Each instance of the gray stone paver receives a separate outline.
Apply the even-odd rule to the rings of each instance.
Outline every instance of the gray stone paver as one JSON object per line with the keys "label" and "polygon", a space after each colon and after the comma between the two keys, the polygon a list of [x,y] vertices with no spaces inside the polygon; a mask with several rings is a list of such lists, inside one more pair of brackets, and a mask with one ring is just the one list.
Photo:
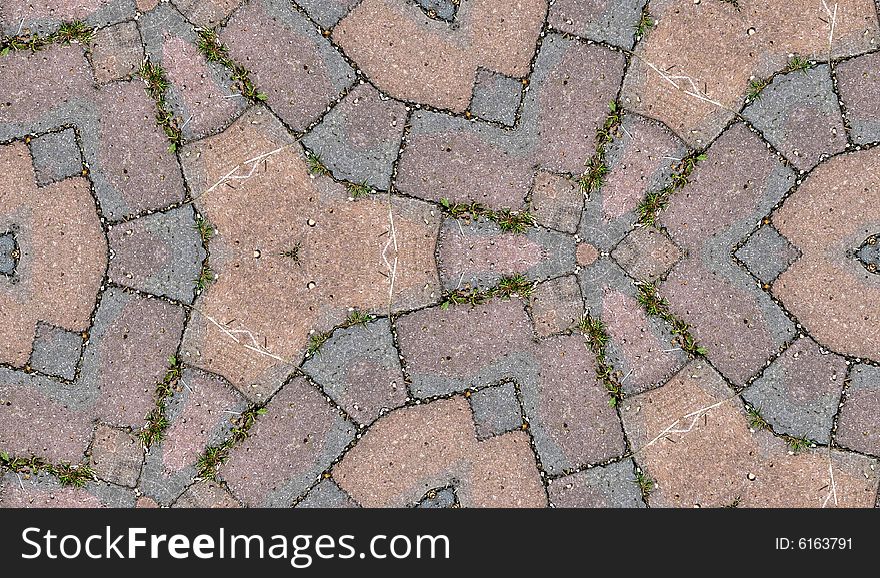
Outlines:
{"label": "gray stone paver", "polygon": [[[880,450],[880,202],[880,90],[877,7],[873,0],[843,0],[830,48],[821,2],[532,0],[500,4],[491,0],[140,0],[33,2],[11,0],[0,5],[0,284],[0,453],[54,465],[79,464],[84,486],[65,486],[53,475],[0,465],[0,507],[471,507],[820,506],[833,473],[836,506],[874,506]],[[66,43],[51,34],[73,20],[94,31]],[[159,73],[147,84],[141,74],[146,57]],[[199,38],[216,26],[218,46]],[[696,416],[691,427],[667,427]]]}

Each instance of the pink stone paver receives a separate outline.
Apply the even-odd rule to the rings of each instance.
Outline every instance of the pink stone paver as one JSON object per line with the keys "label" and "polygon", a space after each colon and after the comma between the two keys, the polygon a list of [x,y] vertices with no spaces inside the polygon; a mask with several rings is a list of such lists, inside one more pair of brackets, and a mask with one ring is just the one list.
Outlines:
{"label": "pink stone paver", "polygon": [[333,475],[338,484],[358,502],[367,507],[402,506],[417,502],[431,489],[454,483],[462,505],[476,507],[538,507],[546,505],[546,497],[528,445],[528,437],[522,432],[514,432],[477,442],[470,410],[464,398],[456,397],[413,408],[403,409],[378,422],[370,432],[333,470]]}
{"label": "pink stone paver", "polygon": [[38,190],[34,183],[34,174],[27,146],[19,143],[0,147],[0,166],[5,167],[0,176],[0,230],[16,229],[21,254],[17,272],[20,282],[13,284],[4,277],[0,282],[0,361],[19,367],[23,366],[29,359],[37,321],[42,321],[76,332],[87,331],[106,263],[107,246],[89,189],[88,181],[83,178],[71,178]]}
{"label": "pink stone paver", "polygon": [[[461,25],[455,30],[448,30],[444,24],[428,20],[417,6],[392,0],[364,0],[334,29],[333,38],[381,89],[396,97],[461,112],[468,107],[477,67],[487,68],[515,78],[526,75],[547,3],[543,0],[527,0],[506,5],[502,10],[490,0],[475,0],[461,6],[457,18]],[[394,41],[386,40],[392,30]]]}

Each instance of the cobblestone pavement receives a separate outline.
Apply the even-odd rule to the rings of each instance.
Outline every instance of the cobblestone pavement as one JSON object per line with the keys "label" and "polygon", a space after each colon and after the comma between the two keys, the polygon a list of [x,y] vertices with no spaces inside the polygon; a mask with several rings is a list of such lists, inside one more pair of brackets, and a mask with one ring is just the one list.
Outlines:
{"label": "cobblestone pavement", "polygon": [[875,506],[880,448],[880,7],[874,0],[170,0],[5,0],[0,12],[0,506],[595,507]]}

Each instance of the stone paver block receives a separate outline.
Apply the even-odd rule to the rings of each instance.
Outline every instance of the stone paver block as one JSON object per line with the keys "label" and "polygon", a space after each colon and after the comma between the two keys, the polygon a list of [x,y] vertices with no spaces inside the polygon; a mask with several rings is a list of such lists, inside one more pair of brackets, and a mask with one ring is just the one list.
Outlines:
{"label": "stone paver block", "polygon": [[[141,80],[129,82],[113,83],[102,88],[97,97],[101,118],[98,130],[99,139],[98,158],[101,170],[93,175],[104,215],[112,219],[148,210],[161,208],[183,199],[184,193],[183,181],[175,157],[169,150],[168,142],[164,134],[155,124],[155,104],[146,93]],[[130,138],[113,138],[118,135],[130,135]]]}
{"label": "stone paver block", "polygon": [[609,405],[606,390],[596,379],[595,359],[581,335],[562,335],[545,340],[538,344],[536,354],[538,369],[536,378],[521,380],[523,405],[541,462],[548,473],[555,474],[622,455],[624,451],[623,433],[615,410]]}
{"label": "stone paver block", "polygon": [[[219,36],[222,42],[228,46],[230,57],[250,71],[252,80],[261,91],[266,94],[274,112],[289,126],[298,131],[305,130],[354,80],[354,72],[341,56],[307,19],[282,0],[260,0],[249,3],[236,12]],[[278,74],[278,66],[284,66],[285,74]]]}
{"label": "stone paver block", "polygon": [[113,256],[109,265],[108,275],[111,282],[155,295],[167,297],[191,304],[194,290],[206,254],[196,224],[194,213],[190,206],[184,206],[165,213],[157,213],[110,227],[108,235]]}
{"label": "stone paver block", "polygon": [[554,279],[538,284],[530,300],[531,313],[536,332],[540,337],[544,337],[565,331],[577,325],[584,313],[583,302],[577,278],[570,275]]}
{"label": "stone paver block", "polygon": [[664,276],[683,256],[682,252],[671,240],[665,232],[652,227],[636,227],[613,250],[611,254],[615,261],[634,279],[639,282],[655,282]]}
{"label": "stone paver block", "polygon": [[141,441],[128,432],[103,425],[98,425],[91,448],[90,463],[97,477],[103,480],[125,486],[132,487],[136,485],[141,472],[141,468],[143,460],[143,451]]}
{"label": "stone paver block", "polygon": [[46,324],[38,323],[30,363],[33,369],[46,374],[68,380],[74,380],[83,345],[82,335]]}
{"label": "stone paver block", "polygon": [[220,477],[227,482],[231,491],[248,506],[289,506],[328,468],[354,438],[356,427],[325,401],[321,394],[303,378],[294,378],[266,406],[267,413],[259,417],[246,441],[231,450],[229,459],[220,469]]}
{"label": "stone paver block", "polygon": [[[626,393],[636,393],[663,384],[685,364],[687,356],[681,349],[672,344],[673,337],[664,323],[656,318],[648,317],[640,305],[631,289],[625,291],[608,289],[602,297],[602,320],[605,324],[610,338],[608,349],[609,358],[616,369],[622,373],[620,380]],[[626,286],[624,282],[617,286]]]}
{"label": "stone paver block", "polygon": [[8,473],[0,479],[0,508],[96,508],[105,507],[101,500],[90,492],[90,488],[61,487],[58,482],[46,475],[31,478],[25,483],[19,483],[17,476],[13,473]]}
{"label": "stone paver block", "polygon": [[687,153],[683,142],[666,128],[651,120],[635,115],[625,115],[621,127],[612,143],[606,148],[607,162],[609,170],[601,190],[603,216],[609,220],[617,219],[634,210],[648,192],[661,189],[668,181],[680,159]]}
{"label": "stone paver block", "polygon": [[837,156],[811,172],[809,176],[773,215],[773,224],[802,254],[801,258],[779,277],[773,285],[773,292],[797,318],[818,342],[834,351],[880,361],[880,278],[870,273],[854,256],[854,251],[880,228],[880,207],[871,192],[880,189],[880,149],[874,148]]}
{"label": "stone paver block", "polygon": [[484,388],[470,395],[469,399],[475,424],[477,438],[481,440],[510,431],[518,429],[522,426],[523,420],[514,385],[510,382],[497,386]]}
{"label": "stone paver block", "polygon": [[487,287],[496,285],[502,277],[523,274],[532,279],[547,279],[573,270],[575,266],[573,237],[552,230],[538,227],[530,228],[526,234],[504,232],[495,224],[487,221],[461,222],[450,218],[445,220],[441,228],[438,241],[437,260],[441,282],[445,290],[450,291],[467,286]]}
{"label": "stone paver block", "polygon": [[536,162],[547,170],[576,174],[583,172],[585,164],[595,152],[595,136],[609,114],[609,103],[615,99],[623,74],[625,59],[623,55],[600,46],[580,43],[560,36],[549,35],[544,38],[530,82],[530,90],[526,97],[522,115],[525,119],[522,124],[534,126],[536,141]]}
{"label": "stone paver block", "polygon": [[338,330],[321,348],[317,354],[310,357],[303,366],[303,370],[322,386],[323,390],[359,423],[367,424],[375,420],[383,412],[403,405],[407,396],[405,382],[397,352],[393,342],[388,319],[380,319],[365,325],[356,325],[350,328]]}
{"label": "stone paver block", "polygon": [[[622,91],[622,105],[630,110],[662,121],[692,146],[707,145],[724,129],[744,100],[752,77],[765,78],[785,68],[792,54],[808,58],[828,59],[830,20],[822,5],[808,0],[740,0],[735,7],[731,2],[685,2],[666,0],[650,4],[651,13],[657,24],[637,47],[638,57],[628,71]],[[845,0],[837,3],[838,14],[831,53],[833,57],[859,54],[875,47],[880,40],[880,34],[874,3],[870,0]],[[819,23],[807,27],[806,21]]]}
{"label": "stone paver block", "polygon": [[17,143],[0,147],[0,188],[3,192],[3,202],[0,206],[0,231],[16,229],[16,241],[20,254],[16,269],[17,283],[4,282],[0,287],[0,361],[21,368],[30,358],[37,322],[42,321],[57,327],[79,332],[87,330],[106,262],[106,243],[87,182],[84,178],[72,178],[37,189],[27,145]]}
{"label": "stone paver block", "polygon": [[134,0],[34,0],[25,2],[21,1],[5,2],[0,8],[0,32],[9,35],[16,35],[22,26],[26,30],[43,34],[54,32],[64,22],[83,21],[90,26],[104,26],[134,17]]}
{"label": "stone paver block", "polygon": [[439,308],[426,309],[403,316],[395,323],[400,350],[406,362],[405,369],[411,380],[411,389],[416,396],[425,397],[463,390],[470,386],[489,385],[505,378],[514,379],[529,366],[524,362],[522,353],[531,350],[532,328],[521,300],[515,298],[508,301],[496,299],[484,305],[473,307],[467,305],[453,306],[445,311]]}
{"label": "stone paver block", "polygon": [[11,456],[29,457],[39,456],[54,463],[62,462],[75,463],[81,462],[92,435],[92,412],[78,404],[70,402],[51,390],[51,381],[47,379],[36,383],[30,382],[25,375],[3,368],[0,372],[0,448]]}
{"label": "stone paver block", "polygon": [[841,393],[843,389],[847,366],[845,359],[835,354],[824,351],[809,338],[801,338],[794,342],[784,354],[774,361],[754,383],[744,392],[743,397],[754,407],[759,409],[763,417],[774,427],[774,431],[798,437],[806,437],[824,444],[829,442],[833,419],[837,411]]}
{"label": "stone paver block", "polygon": [[88,388],[101,390],[95,410],[102,421],[110,425],[140,428],[144,423],[144,417],[154,405],[154,387],[165,375],[171,356],[175,355],[184,324],[184,312],[182,308],[161,300],[142,297],[112,288],[104,292],[83,357],[80,381]]}
{"label": "stone paver block", "polygon": [[137,26],[134,22],[124,22],[97,31],[90,44],[91,56],[95,77],[99,84],[104,84],[116,80],[125,79],[137,74],[143,62],[144,52]]}
{"label": "stone paver block", "polygon": [[453,202],[476,201],[488,207],[498,209],[508,208],[516,210],[522,208],[534,177],[529,147],[514,136],[496,127],[425,111],[416,111],[410,119],[411,129],[399,163],[395,187],[404,193],[425,199],[439,201],[445,198]]}
{"label": "stone paver block", "polygon": [[880,455],[880,426],[876,418],[880,409],[880,368],[862,364],[853,365],[849,378],[850,384],[847,390],[844,404],[840,412],[836,434],[835,441],[848,448],[874,455]]}
{"label": "stone paver block", "polygon": [[333,469],[333,476],[342,489],[365,507],[404,506],[418,502],[432,489],[453,486],[463,507],[538,507],[546,505],[546,497],[526,432],[511,432],[480,442],[476,439],[470,407],[462,396],[397,410],[379,420]]}
{"label": "stone paver block", "polygon": [[737,384],[742,384],[759,370],[768,358],[794,336],[794,326],[780,308],[758,288],[753,278],[730,258],[732,249],[753,230],[754,224],[769,212],[793,183],[793,176],[754,134],[739,123],[727,131],[706,152],[706,160],[699,162],[685,187],[673,195],[668,209],[661,214],[661,220],[678,246],[687,251],[688,256],[674,268],[660,288],[660,294],[669,302],[672,313],[691,325],[691,332],[708,351],[708,357],[723,374]]}
{"label": "stone paver block", "polygon": [[793,72],[776,77],[771,84],[762,91],[757,99],[744,110],[743,114],[764,136],[774,146],[800,170],[810,170],[824,157],[846,149],[847,142],[839,104],[833,86],[828,66],[821,65],[809,70]]}
{"label": "stone paver block", "polygon": [[[630,440],[639,456],[639,464],[656,485],[649,497],[649,505],[664,507],[718,507],[736,505],[743,507],[873,507],[878,483],[875,460],[858,455],[823,448],[791,454],[786,443],[765,431],[751,432],[740,400],[733,397],[718,373],[703,363],[696,361],[688,365],[664,387],[626,400],[620,410]],[[837,493],[832,495],[830,468]]]}
{"label": "stone paver block", "polygon": [[531,198],[532,209],[537,220],[545,226],[569,233],[576,233],[583,208],[583,196],[576,186],[570,179],[544,171],[539,171],[536,176]]}
{"label": "stone paver block", "polygon": [[639,488],[635,481],[634,467],[631,458],[607,465],[588,469],[553,480],[548,489],[551,504],[558,508],[597,508],[601,507],[624,508],[645,508]]}
{"label": "stone paver block", "polygon": [[[432,206],[415,200],[395,198],[390,213],[387,198],[371,197],[350,201],[344,187],[326,178],[311,178],[299,147],[275,117],[258,108],[252,108],[221,134],[184,147],[183,165],[200,213],[215,226],[217,233],[211,241],[211,266],[217,276],[197,302],[199,312],[189,324],[182,348],[183,359],[226,378],[253,401],[264,399],[278,388],[303,356],[312,330],[326,331],[345,322],[352,307],[364,312],[379,311],[397,310],[425,306],[440,295],[434,255],[440,216],[432,214]],[[225,185],[231,166],[250,176]],[[251,350],[229,335],[243,336]],[[327,255],[345,255],[345,260],[329,260]],[[258,171],[254,159],[266,154]],[[391,222],[397,240],[388,238]],[[391,287],[392,263],[396,263],[394,283]],[[273,206],[272,216],[266,217],[265,206]]]}
{"label": "stone paver block", "polygon": [[33,159],[37,185],[41,187],[53,182],[59,181],[67,177],[79,175],[83,169],[82,158],[77,142],[76,135],[73,129],[69,128],[56,132],[51,132],[33,139],[30,143],[31,152]]}
{"label": "stone paver block", "polygon": [[304,144],[315,153],[337,178],[356,183],[365,183],[379,190],[389,190],[393,164],[398,155],[406,117],[406,106],[399,102],[382,98],[379,92],[368,83],[358,85],[335,107],[321,121],[303,140]]}
{"label": "stone paver block", "polygon": [[880,108],[880,54],[873,53],[843,62],[835,66],[835,72],[839,94],[846,111],[846,116],[850,126],[853,141],[858,144],[880,141],[880,121],[875,114]]}
{"label": "stone paver block", "polygon": [[592,40],[606,42],[621,48],[632,49],[635,32],[646,0],[627,0],[619,1],[597,0],[556,0],[551,7],[548,17],[548,22],[553,28]]}
{"label": "stone paver block", "polygon": [[299,502],[295,507],[300,508],[353,508],[360,507],[331,479],[324,479],[311,489],[304,499]]}
{"label": "stone paver block", "polygon": [[[475,0],[462,7],[456,16],[457,26],[453,28],[425,17],[419,5],[391,0],[364,0],[333,30],[333,39],[383,92],[400,99],[413,101],[459,112],[465,112],[471,99],[477,68],[483,68],[516,78],[526,77],[547,5],[546,0],[527,0],[506,5],[502,11],[490,0]],[[388,34],[393,29],[394,42],[387,42]]]}
{"label": "stone paver block", "polygon": [[735,256],[742,261],[749,270],[753,274],[763,283],[771,283],[796,260],[800,255],[799,251],[795,248],[770,225],[766,225],[761,227],[750,237],[746,243],[735,252]]}
{"label": "stone paver block", "polygon": [[484,119],[501,123],[508,126],[514,126],[521,100],[523,85],[521,81],[494,72],[490,70],[478,69],[470,107],[471,112]]}
{"label": "stone paver block", "polygon": [[166,431],[162,444],[162,462],[166,472],[174,473],[194,464],[207,446],[221,443],[226,435],[232,427],[232,419],[247,408],[247,403],[242,397],[220,378],[200,371],[187,369],[182,375],[180,389],[167,404],[167,413],[169,417],[170,425]]}

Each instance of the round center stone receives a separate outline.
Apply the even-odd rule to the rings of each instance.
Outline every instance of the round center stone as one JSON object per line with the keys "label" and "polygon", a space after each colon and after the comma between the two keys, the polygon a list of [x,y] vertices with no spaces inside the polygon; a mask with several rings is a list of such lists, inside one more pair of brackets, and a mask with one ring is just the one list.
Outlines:
{"label": "round center stone", "polygon": [[583,267],[593,264],[599,258],[599,253],[596,247],[591,244],[583,242],[577,245],[576,250],[576,260],[578,264]]}

